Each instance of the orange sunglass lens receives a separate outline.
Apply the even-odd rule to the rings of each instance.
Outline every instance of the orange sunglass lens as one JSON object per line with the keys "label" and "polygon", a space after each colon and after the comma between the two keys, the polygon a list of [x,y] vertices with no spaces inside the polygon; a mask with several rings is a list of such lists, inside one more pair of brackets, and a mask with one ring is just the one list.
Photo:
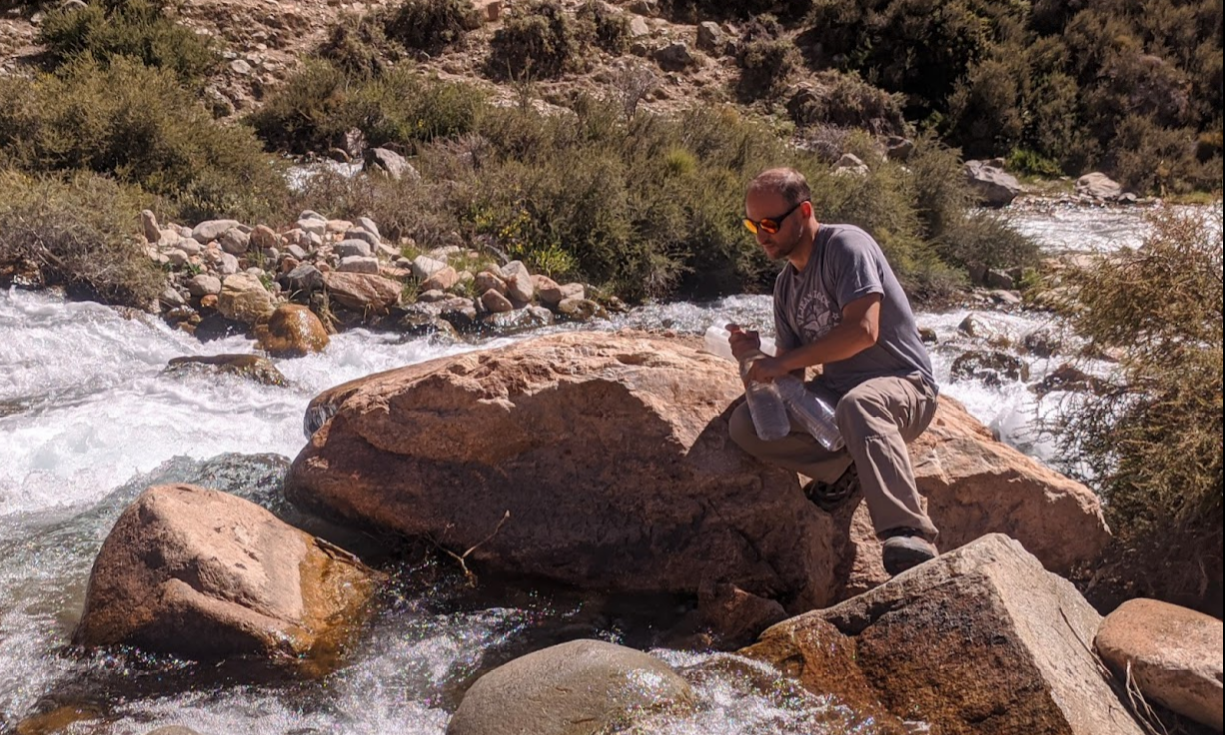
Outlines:
{"label": "orange sunglass lens", "polygon": [[755,235],[760,230],[768,234],[773,234],[777,233],[779,228],[778,224],[771,220],[767,219],[755,223],[752,219],[744,218],[743,222],[746,228]]}

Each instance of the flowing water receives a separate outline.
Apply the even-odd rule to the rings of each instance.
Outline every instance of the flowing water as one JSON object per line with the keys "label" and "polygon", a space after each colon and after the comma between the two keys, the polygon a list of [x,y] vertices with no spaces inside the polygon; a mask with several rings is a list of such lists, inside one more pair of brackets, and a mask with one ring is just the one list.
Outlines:
{"label": "flowing water", "polygon": [[[68,647],[94,556],[120,511],[149,484],[191,481],[244,496],[295,522],[306,522],[279,498],[279,485],[289,461],[303,446],[302,416],[309,398],[332,385],[384,369],[502,343],[471,344],[357,331],[336,336],[323,354],[276,362],[291,387],[272,387],[225,375],[167,374],[163,370],[170,357],[252,351],[251,341],[237,337],[203,344],[148,317],[127,318],[107,307],[14,290],[0,294],[0,687],[0,733],[16,732],[17,723],[38,712],[46,719],[27,722],[24,732],[136,734],[167,724],[185,724],[203,733],[442,734],[464,686],[480,671],[527,651],[575,637],[598,637],[647,649],[658,644],[640,610],[559,590],[522,588],[506,583],[477,595],[465,589],[454,570],[425,560],[402,566],[361,644],[342,669],[320,680],[297,681],[253,677],[183,661],[144,658],[135,653],[86,654]],[[702,702],[697,712],[682,718],[661,715],[643,726],[643,732],[724,734],[873,732],[839,705],[785,684],[772,672],[720,665],[727,656],[656,650],[690,679]],[[949,380],[952,361],[967,348],[983,346],[957,329],[970,310],[919,316],[938,336],[932,355],[945,393],[961,400],[1003,439],[1040,458],[1053,458],[1053,446],[1035,430],[1035,416],[1050,408],[1058,395],[1038,399],[1030,389],[1058,360],[1031,360],[1031,379],[994,384]],[[712,323],[770,324],[768,297],[738,296],[707,304],[683,303],[644,307],[599,328],[639,326],[699,334]],[[1139,225],[1136,214],[1121,225],[1113,213],[1076,222],[1074,236],[1116,242]],[[990,312],[976,316],[1012,341],[1050,321],[1047,316]],[[1062,220],[1030,218],[1020,224],[1052,245],[1065,238]],[[661,600],[655,610],[678,604]]]}

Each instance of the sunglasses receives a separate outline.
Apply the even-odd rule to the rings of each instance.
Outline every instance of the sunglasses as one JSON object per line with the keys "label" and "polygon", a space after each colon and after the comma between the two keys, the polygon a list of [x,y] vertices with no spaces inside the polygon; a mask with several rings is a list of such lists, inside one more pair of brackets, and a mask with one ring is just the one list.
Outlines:
{"label": "sunglasses", "polygon": [[795,205],[785,213],[778,217],[774,218],[765,218],[759,221],[755,221],[746,217],[743,219],[743,223],[748,230],[754,234],[757,234],[759,230],[768,234],[776,234],[782,226],[783,221],[799,208],[801,205],[810,201],[809,199],[805,199]]}

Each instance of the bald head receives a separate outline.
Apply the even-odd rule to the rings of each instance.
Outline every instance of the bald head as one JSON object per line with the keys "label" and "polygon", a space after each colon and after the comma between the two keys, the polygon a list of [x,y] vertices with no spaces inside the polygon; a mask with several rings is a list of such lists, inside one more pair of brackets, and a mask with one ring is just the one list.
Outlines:
{"label": "bald head", "polygon": [[749,183],[748,194],[761,193],[774,193],[783,197],[789,205],[794,205],[811,199],[811,192],[804,175],[792,168],[775,168],[761,172]]}

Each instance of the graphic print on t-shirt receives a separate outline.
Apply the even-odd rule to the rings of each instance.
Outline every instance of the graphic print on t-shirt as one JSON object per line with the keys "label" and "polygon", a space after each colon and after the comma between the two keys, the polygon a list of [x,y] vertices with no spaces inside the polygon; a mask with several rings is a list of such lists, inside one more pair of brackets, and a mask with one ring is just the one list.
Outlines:
{"label": "graphic print on t-shirt", "polygon": [[797,317],[796,324],[799,328],[800,340],[806,344],[814,342],[823,337],[835,326],[841,322],[842,315],[834,306],[828,298],[823,288],[816,288],[802,292],[796,310]]}

